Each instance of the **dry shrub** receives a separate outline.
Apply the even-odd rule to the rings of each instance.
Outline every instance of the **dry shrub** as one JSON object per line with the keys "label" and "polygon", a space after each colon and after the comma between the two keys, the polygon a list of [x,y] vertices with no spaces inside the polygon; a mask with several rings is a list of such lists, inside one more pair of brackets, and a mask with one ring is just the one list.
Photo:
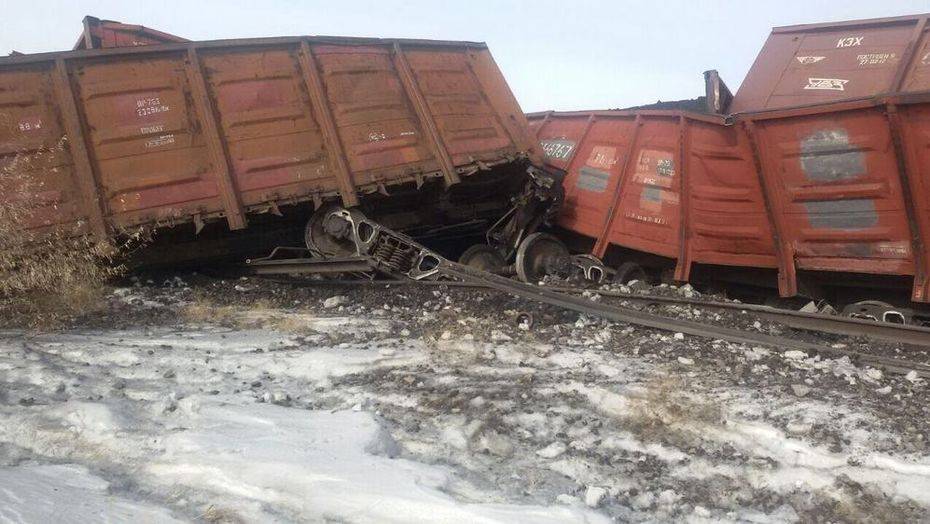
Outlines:
{"label": "dry shrub", "polygon": [[97,242],[85,234],[86,224],[81,221],[68,224],[40,224],[35,212],[44,202],[44,180],[59,176],[55,157],[66,146],[63,139],[56,146],[0,160],[0,324],[46,328],[53,328],[76,316],[97,310],[104,306],[105,283],[125,270],[115,258],[121,253],[141,244],[146,235],[141,230],[121,236],[119,241]]}
{"label": "dry shrub", "polygon": [[188,322],[199,324],[218,324],[228,326],[237,326],[239,314],[236,308],[228,305],[219,305],[208,295],[201,293],[195,293],[189,303],[183,308],[182,313],[183,318]]}

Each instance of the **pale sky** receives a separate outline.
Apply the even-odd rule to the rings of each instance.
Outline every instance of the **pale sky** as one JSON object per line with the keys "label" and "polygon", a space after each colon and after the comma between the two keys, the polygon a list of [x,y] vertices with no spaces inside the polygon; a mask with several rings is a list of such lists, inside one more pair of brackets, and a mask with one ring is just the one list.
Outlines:
{"label": "pale sky", "polygon": [[703,94],[702,71],[716,68],[734,93],[773,26],[891,16],[930,12],[930,0],[878,0],[680,1],[540,0],[534,1],[444,0],[264,0],[243,1],[199,0],[94,0],[2,0],[3,24],[0,30],[0,56],[15,50],[27,53],[70,49],[81,30],[84,15],[143,25],[195,40],[272,36],[319,35],[393,37],[485,41],[525,111],[617,108],[665,100],[692,98]]}

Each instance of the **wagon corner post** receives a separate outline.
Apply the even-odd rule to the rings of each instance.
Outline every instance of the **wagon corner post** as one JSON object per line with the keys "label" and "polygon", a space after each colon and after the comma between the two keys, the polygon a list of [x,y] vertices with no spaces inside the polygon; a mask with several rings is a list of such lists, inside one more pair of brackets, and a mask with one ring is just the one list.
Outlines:
{"label": "wagon corner post", "polygon": [[318,120],[327,150],[327,160],[336,177],[342,202],[345,207],[354,207],[360,204],[351,171],[347,162],[344,147],[340,139],[334,117],[327,101],[325,87],[309,42],[305,39],[301,39],[298,51],[298,59],[301,75],[310,100],[314,115]]}
{"label": "wagon corner post", "polygon": [[217,122],[215,109],[211,100],[199,55],[195,46],[191,45],[187,49],[185,66],[192,93],[192,100],[198,116],[201,130],[204,133],[214,172],[219,188],[229,228],[233,230],[243,229],[248,225],[244,209],[237,190],[230,164],[228,151]]}
{"label": "wagon corner post", "polygon": [[789,297],[797,295],[798,291],[797,271],[794,250],[785,237],[786,229],[781,220],[773,201],[777,196],[775,192],[774,181],[769,174],[770,170],[766,163],[766,159],[763,154],[764,149],[755,122],[751,119],[746,119],[742,123],[749,145],[762,196],[765,211],[772,229],[778,272],[777,279],[779,295],[783,297]]}
{"label": "wagon corner post", "polygon": [[106,220],[106,213],[100,193],[100,187],[95,176],[80,114],[78,109],[67,63],[63,57],[55,58],[53,69],[53,80],[57,99],[61,105],[61,116],[63,121],[65,134],[69,138],[68,145],[74,163],[77,181],[84,210],[89,221],[92,234],[99,242],[107,242],[109,238],[109,230]]}
{"label": "wagon corner post", "polygon": [[426,137],[431,150],[440,167],[446,186],[451,186],[460,182],[460,177],[453,163],[428,104],[419,86],[402,47],[399,42],[393,42],[391,49],[392,61],[401,83],[402,88],[412,105],[421,127],[426,133]]}

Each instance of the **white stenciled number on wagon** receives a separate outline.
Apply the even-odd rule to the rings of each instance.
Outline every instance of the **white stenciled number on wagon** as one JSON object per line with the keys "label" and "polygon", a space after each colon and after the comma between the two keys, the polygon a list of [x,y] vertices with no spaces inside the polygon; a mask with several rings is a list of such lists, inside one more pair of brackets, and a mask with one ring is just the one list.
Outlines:
{"label": "white stenciled number on wagon", "polygon": [[857,37],[850,37],[840,38],[837,43],[836,47],[839,48],[858,46],[862,45],[864,37],[859,36]]}
{"label": "white stenciled number on wagon", "polygon": [[136,111],[138,116],[146,116],[166,112],[170,110],[170,106],[162,103],[160,97],[144,97],[136,100]]}

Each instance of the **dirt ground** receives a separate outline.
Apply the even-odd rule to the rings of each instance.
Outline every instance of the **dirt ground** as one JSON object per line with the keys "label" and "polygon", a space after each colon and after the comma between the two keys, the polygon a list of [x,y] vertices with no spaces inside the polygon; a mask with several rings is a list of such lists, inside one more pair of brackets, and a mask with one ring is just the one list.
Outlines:
{"label": "dirt ground", "polygon": [[[107,492],[151,504],[179,520],[206,520],[369,521],[371,513],[319,513],[286,497],[267,478],[240,467],[223,470],[225,483],[187,475],[193,461],[156,442],[130,449],[119,431],[144,439],[165,440],[197,430],[192,404],[247,407],[296,418],[342,412],[370,414],[383,432],[371,454],[388,460],[443,468],[445,478],[434,488],[456,508],[525,508],[516,513],[494,513],[490,520],[553,520],[814,522],[923,520],[930,516],[930,459],[927,455],[928,387],[919,377],[887,374],[849,360],[698,338],[604,321],[488,291],[455,287],[288,285],[249,278],[216,278],[189,274],[138,277],[113,290],[104,313],[80,319],[62,332],[39,334],[9,329],[0,337],[0,464],[9,469],[48,464],[75,464],[110,483]],[[837,336],[823,338],[760,320],[747,312],[717,313],[686,306],[663,306],[657,312],[928,362],[926,352]],[[106,407],[110,418],[126,418],[125,425],[104,421],[98,435],[85,429],[76,437],[88,446],[63,446],[56,431],[89,403]],[[691,295],[693,291],[666,287],[647,292]],[[180,483],[190,491],[182,497],[166,487]],[[589,293],[591,300],[619,301]],[[172,466],[152,470],[153,462]]]}

